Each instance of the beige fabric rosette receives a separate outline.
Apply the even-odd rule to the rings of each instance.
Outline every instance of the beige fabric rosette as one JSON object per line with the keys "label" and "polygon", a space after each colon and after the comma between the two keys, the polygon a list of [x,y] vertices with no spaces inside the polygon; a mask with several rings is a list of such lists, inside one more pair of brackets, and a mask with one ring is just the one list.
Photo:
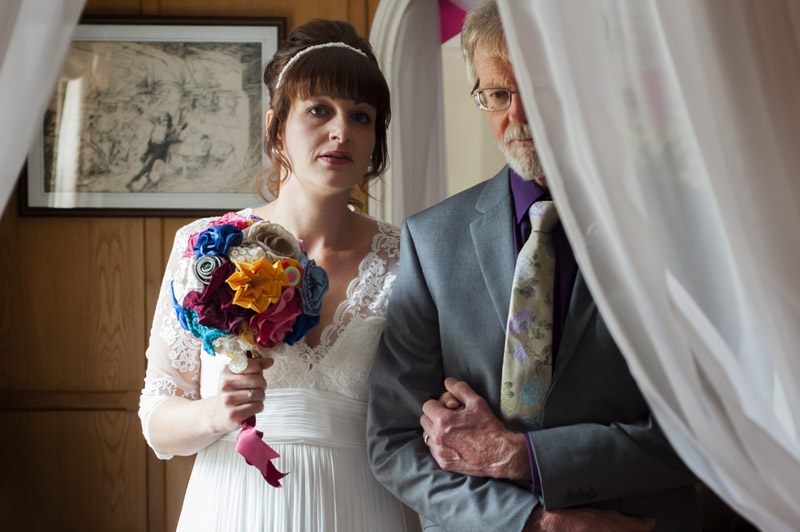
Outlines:
{"label": "beige fabric rosette", "polygon": [[243,239],[242,243],[229,251],[229,258],[234,261],[243,262],[254,262],[262,257],[272,263],[284,258],[291,258],[299,261],[302,255],[302,251],[296,238],[283,227],[265,220],[261,220],[243,229]]}

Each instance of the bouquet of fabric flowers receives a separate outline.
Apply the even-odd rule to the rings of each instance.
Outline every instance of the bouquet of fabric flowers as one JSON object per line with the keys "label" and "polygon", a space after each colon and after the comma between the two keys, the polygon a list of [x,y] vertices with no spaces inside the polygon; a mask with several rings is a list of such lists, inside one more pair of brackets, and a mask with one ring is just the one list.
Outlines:
{"label": "bouquet of fabric flowers", "polygon": [[204,351],[213,356],[220,353],[231,357],[230,366],[235,373],[242,370],[248,356],[268,358],[270,348],[281,342],[292,345],[319,323],[322,298],[328,289],[328,279],[325,271],[308,258],[299,241],[283,227],[252,215],[246,218],[236,213],[228,213],[189,238],[185,257],[192,257],[188,274],[172,281],[173,304],[182,327],[202,341]]}
{"label": "bouquet of fabric flowers", "polygon": [[[184,256],[190,260],[189,268],[181,270],[171,282],[173,303],[180,325],[203,343],[203,350],[212,356],[223,354],[231,358],[229,365],[231,372],[240,373],[246,368],[248,357],[270,358],[269,349],[281,342],[292,345],[319,323],[322,299],[328,288],[327,273],[308,258],[299,241],[283,227],[252,215],[245,217],[237,213],[227,213],[190,237]],[[245,421],[235,446],[250,465],[256,465],[270,484],[280,487],[279,479],[285,475],[276,470],[269,460],[280,456],[261,440],[262,434],[254,429],[255,421],[253,417]]]}

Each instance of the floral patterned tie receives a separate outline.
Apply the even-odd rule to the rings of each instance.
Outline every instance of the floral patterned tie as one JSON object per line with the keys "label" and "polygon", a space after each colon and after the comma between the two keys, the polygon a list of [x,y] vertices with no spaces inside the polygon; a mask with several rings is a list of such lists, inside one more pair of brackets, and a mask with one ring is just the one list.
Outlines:
{"label": "floral patterned tie", "polygon": [[538,201],[530,207],[531,234],[519,253],[515,269],[506,335],[501,384],[501,411],[508,425],[513,429],[534,430],[541,427],[543,404],[552,379],[552,345],[555,257],[550,233],[559,220],[553,201]]}

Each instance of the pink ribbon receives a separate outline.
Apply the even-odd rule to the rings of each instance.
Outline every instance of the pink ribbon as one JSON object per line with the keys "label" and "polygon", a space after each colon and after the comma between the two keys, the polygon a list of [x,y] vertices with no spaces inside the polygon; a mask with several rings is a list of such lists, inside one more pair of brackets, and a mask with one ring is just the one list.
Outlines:
{"label": "pink ribbon", "polygon": [[243,456],[248,464],[255,467],[259,470],[266,481],[272,486],[278,488],[283,486],[279,481],[288,474],[279,472],[270,460],[281,457],[278,453],[263,441],[263,433],[255,429],[256,417],[252,416],[242,422],[242,429],[237,437],[235,448],[236,451]]}

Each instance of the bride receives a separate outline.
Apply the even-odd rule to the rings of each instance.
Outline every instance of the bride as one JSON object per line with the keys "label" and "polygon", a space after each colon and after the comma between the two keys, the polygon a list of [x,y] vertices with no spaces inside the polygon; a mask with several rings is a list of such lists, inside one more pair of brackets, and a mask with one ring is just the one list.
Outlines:
{"label": "bride", "polygon": [[[170,280],[190,266],[184,254],[190,236],[208,226],[214,219],[197,220],[178,231],[161,288],[147,353],[148,365],[140,406],[144,438],[161,459],[198,453],[179,521],[178,530],[338,531],[342,532],[419,530],[419,517],[397,500],[373,478],[367,461],[365,432],[368,379],[397,265],[399,240],[398,228],[353,211],[349,206],[352,187],[365,185],[384,171],[387,161],[386,131],[390,113],[388,89],[369,44],[348,23],[317,20],[296,28],[268,65],[263,76],[270,93],[265,142],[274,170],[265,183],[276,199],[257,208],[240,211],[241,216],[278,223],[300,239],[309,256],[327,271],[331,288],[323,299],[319,325],[294,345],[279,344],[271,350],[272,359],[249,359],[242,374],[231,373],[225,356],[212,357],[202,350],[202,344],[181,327],[172,306]],[[279,471],[289,472],[278,489],[273,487],[233,449],[242,421],[256,414],[256,428],[281,457],[272,462]]]}

